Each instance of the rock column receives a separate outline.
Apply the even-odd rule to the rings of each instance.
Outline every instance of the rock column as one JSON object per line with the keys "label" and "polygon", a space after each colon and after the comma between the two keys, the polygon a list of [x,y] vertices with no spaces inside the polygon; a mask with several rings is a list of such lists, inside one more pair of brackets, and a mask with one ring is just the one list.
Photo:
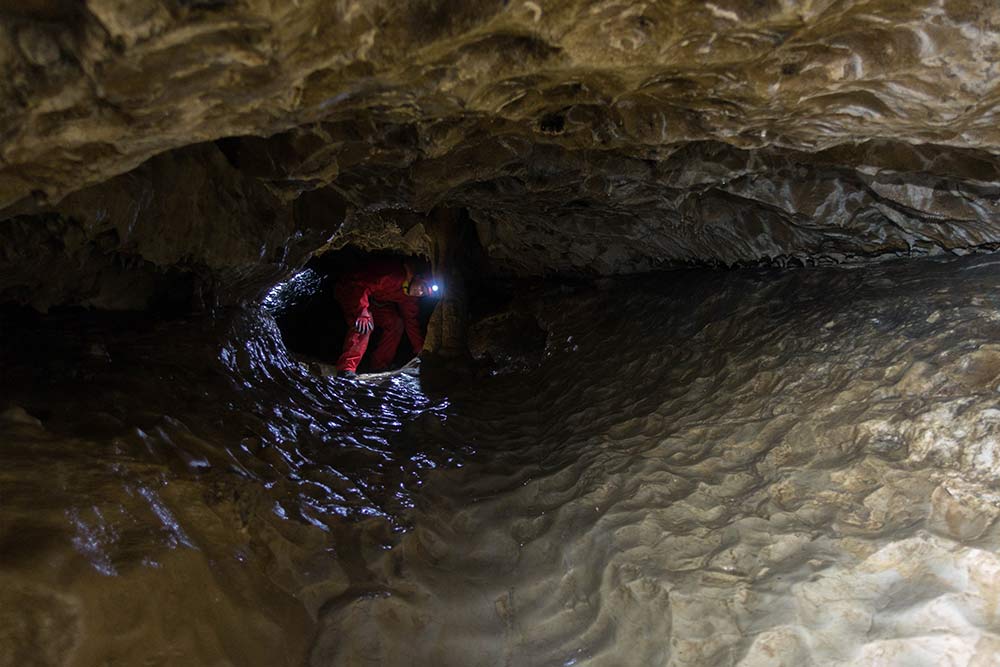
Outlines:
{"label": "rock column", "polygon": [[468,262],[474,257],[467,251],[469,245],[475,243],[474,234],[463,211],[456,209],[435,209],[430,215],[428,230],[432,239],[432,266],[435,278],[443,288],[443,295],[431,318],[424,348],[425,361],[453,366],[471,359],[467,344],[468,298],[467,285],[464,277],[469,269]]}

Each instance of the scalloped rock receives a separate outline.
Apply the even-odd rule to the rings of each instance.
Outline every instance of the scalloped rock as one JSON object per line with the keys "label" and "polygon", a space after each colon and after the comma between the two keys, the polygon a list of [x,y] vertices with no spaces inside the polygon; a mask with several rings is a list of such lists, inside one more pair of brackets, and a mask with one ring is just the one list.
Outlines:
{"label": "scalloped rock", "polygon": [[[345,215],[389,229],[437,207],[468,208],[494,272],[615,274],[688,263],[837,262],[874,257],[992,249],[1000,242],[1000,131],[996,113],[1000,99],[1000,8],[959,0],[789,3],[776,0],[654,3],[419,0],[406,2],[300,0],[290,3],[172,0],[62,2],[50,0],[0,14],[0,101],[0,217],[77,219],[89,244],[97,242],[67,194],[88,189],[102,199],[106,182],[156,157],[161,163],[189,144],[215,142],[248,189],[271,192],[273,200],[244,212],[252,221],[200,211],[181,225],[192,232],[190,245],[138,251],[155,273],[191,271],[170,255],[189,254],[203,262],[199,275],[235,300],[261,292],[250,262],[232,274],[226,237],[240,235],[250,244],[274,249],[281,233],[295,246],[273,267],[283,271],[335,235]],[[8,262],[0,273],[0,294],[27,303],[38,299],[22,264]],[[308,191],[336,200],[328,215],[304,222],[296,218],[293,203]],[[219,192],[201,193],[210,210],[230,200],[218,177]],[[165,193],[187,175],[171,172],[152,185]],[[66,301],[111,301],[100,289]],[[98,259],[67,282],[107,269]],[[10,223],[0,222],[0,245],[10,245]],[[138,220],[137,228],[165,231],[160,221]],[[130,252],[121,239],[106,254]],[[48,235],[57,246],[66,229]]]}

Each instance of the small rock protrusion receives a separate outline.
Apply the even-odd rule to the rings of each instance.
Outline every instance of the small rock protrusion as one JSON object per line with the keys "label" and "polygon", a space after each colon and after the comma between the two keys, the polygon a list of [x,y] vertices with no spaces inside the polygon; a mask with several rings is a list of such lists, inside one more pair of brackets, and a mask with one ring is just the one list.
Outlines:
{"label": "small rock protrusion", "polygon": [[0,412],[0,422],[7,422],[17,424],[24,424],[41,427],[42,423],[39,419],[29,414],[22,406],[12,405]]}
{"label": "small rock protrusion", "polygon": [[930,515],[927,520],[928,527],[933,531],[959,541],[969,541],[981,538],[1000,515],[1000,510],[997,506],[997,498],[984,497],[976,486],[957,480],[949,480],[937,487],[931,495]]}
{"label": "small rock protrusion", "polygon": [[44,67],[52,65],[60,59],[60,49],[56,40],[45,31],[35,25],[30,24],[22,27],[17,31],[16,37],[18,46],[25,59],[35,66]]}

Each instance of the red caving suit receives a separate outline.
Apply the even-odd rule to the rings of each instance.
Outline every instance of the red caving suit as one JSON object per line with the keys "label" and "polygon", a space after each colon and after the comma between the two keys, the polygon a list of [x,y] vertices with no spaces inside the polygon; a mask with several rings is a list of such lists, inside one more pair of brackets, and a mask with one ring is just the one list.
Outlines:
{"label": "red caving suit", "polygon": [[383,330],[372,359],[372,368],[377,371],[387,369],[395,356],[404,328],[415,353],[421,353],[424,340],[419,321],[419,299],[405,294],[402,287],[406,279],[406,271],[401,261],[389,259],[376,259],[359,269],[346,275],[335,286],[335,296],[343,311],[349,327],[342,353],[336,365],[339,370],[355,372],[367,348],[370,333],[360,334],[355,328],[355,322],[366,311],[370,312],[375,326]]}

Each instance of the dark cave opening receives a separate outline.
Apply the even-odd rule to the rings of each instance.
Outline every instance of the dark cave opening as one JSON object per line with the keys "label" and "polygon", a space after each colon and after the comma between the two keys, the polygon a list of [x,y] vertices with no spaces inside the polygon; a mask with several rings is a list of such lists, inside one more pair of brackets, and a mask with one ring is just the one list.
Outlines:
{"label": "dark cave opening", "polygon": [[[342,351],[349,325],[334,293],[338,281],[370,262],[385,259],[394,259],[411,263],[421,273],[430,274],[430,264],[423,258],[386,252],[367,252],[350,246],[316,255],[299,271],[287,280],[276,285],[271,289],[264,302],[264,307],[275,319],[286,347],[294,358],[306,362],[317,362],[330,366],[335,364]],[[422,331],[426,334],[428,323],[439,300],[434,295],[420,300],[419,320]],[[407,337],[403,335],[390,368],[398,368],[414,357],[414,351]],[[370,371],[372,354],[384,332],[381,328],[376,328],[358,370],[363,373]]]}

